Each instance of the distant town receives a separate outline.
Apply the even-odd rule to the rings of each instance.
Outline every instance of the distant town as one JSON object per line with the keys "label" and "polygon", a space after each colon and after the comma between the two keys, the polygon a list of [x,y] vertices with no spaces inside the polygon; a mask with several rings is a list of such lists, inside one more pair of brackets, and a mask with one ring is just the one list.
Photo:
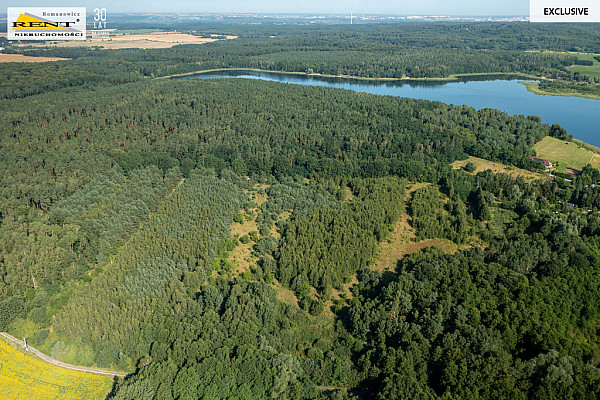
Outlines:
{"label": "distant town", "polygon": [[[324,24],[347,24],[352,20],[352,24],[414,22],[523,22],[529,21],[529,16],[459,16],[437,15],[409,15],[375,14],[362,13],[358,10],[353,10],[352,17],[350,8],[347,13],[332,14],[284,13],[110,13],[111,22],[128,21],[153,21],[170,22],[193,21],[267,23]],[[0,13],[0,29],[5,30],[6,14]]]}

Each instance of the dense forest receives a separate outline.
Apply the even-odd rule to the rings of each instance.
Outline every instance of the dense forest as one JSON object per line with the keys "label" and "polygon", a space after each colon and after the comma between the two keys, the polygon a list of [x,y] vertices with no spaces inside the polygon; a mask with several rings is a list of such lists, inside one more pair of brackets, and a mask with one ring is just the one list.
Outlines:
{"label": "dense forest", "polygon": [[[417,23],[341,26],[327,26],[211,24],[201,27],[183,22],[177,26],[180,31],[200,36],[216,32],[234,35],[239,38],[202,45],[181,45],[168,49],[137,49],[103,50],[96,48],[59,47],[35,48],[8,46],[5,51],[36,55],[72,58],[78,61],[56,63],[56,67],[67,72],[53,76],[50,71],[43,84],[18,79],[24,74],[11,72],[11,79],[3,81],[0,86],[9,90],[4,96],[19,96],[37,92],[48,86],[73,86],[86,85],[98,79],[98,73],[107,74],[106,80],[112,82],[138,79],[142,76],[155,77],[218,68],[256,68],[279,71],[319,73],[329,75],[344,75],[373,78],[440,78],[458,74],[483,73],[510,73],[559,78],[567,82],[579,81],[575,88],[598,85],[596,76],[576,77],[565,67],[573,65],[582,65],[590,60],[581,59],[575,52],[600,53],[600,45],[595,24],[559,24],[497,23]],[[36,65],[25,68],[47,69]]]}
{"label": "dense forest", "polygon": [[[600,395],[600,198],[600,172],[587,166],[574,181],[550,180],[542,173],[533,181],[489,170],[475,174],[473,168],[453,169],[451,163],[473,156],[536,172],[541,168],[531,160],[534,145],[546,136],[568,139],[561,126],[542,124],[540,118],[411,99],[360,94],[344,90],[249,80],[151,79],[158,76],[207,68],[243,67],[384,77],[435,76],[469,72],[515,72],[569,77],[565,67],[577,62],[577,56],[527,50],[600,52],[591,26],[502,24],[406,24],[349,28],[219,25],[204,27],[200,35],[214,30],[239,36],[237,40],[151,51],[61,48],[25,52],[74,58],[52,64],[1,64],[0,99],[0,329],[29,339],[32,345],[63,361],[126,371],[130,376],[116,381],[110,399],[278,398],[287,399],[523,398],[597,399]],[[391,260],[392,268],[380,267],[383,246],[414,246]]]}

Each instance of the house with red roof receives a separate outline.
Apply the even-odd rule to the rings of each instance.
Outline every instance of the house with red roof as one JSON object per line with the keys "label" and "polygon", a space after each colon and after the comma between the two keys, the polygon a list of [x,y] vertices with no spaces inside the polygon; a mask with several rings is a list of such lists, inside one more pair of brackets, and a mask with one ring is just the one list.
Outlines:
{"label": "house with red roof", "polygon": [[530,157],[530,160],[535,162],[543,164],[546,168],[550,168],[554,165],[549,161],[547,160],[534,157]]}

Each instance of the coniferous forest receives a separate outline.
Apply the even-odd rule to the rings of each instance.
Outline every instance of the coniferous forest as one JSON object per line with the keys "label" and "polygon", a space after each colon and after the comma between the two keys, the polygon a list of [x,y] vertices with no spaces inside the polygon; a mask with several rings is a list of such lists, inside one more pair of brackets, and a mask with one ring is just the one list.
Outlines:
{"label": "coniferous forest", "polygon": [[[541,118],[412,99],[361,94],[345,90],[240,79],[156,79],[172,74],[212,68],[251,68],[375,77],[445,77],[452,74],[503,72],[553,76],[571,83],[567,67],[578,60],[569,50],[600,53],[598,35],[587,35],[595,26],[500,24],[406,24],[347,28],[225,24],[202,28],[240,36],[236,40],[152,50],[108,50],[67,48],[7,50],[72,58],[54,63],[0,63],[0,165],[0,330],[28,339],[33,346],[64,362],[128,372],[127,379],[116,379],[109,399],[600,399],[600,171],[588,166],[571,182],[549,179],[531,159],[534,145],[547,136],[570,139],[561,126],[541,123]],[[537,174],[537,179],[450,165],[473,156]]]}

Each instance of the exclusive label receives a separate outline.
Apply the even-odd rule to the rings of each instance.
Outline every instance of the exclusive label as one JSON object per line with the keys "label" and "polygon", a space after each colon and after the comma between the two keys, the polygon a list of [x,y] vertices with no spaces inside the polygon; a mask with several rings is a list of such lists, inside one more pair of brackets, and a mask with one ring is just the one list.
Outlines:
{"label": "exclusive label", "polygon": [[530,0],[530,22],[600,22],[600,1],[596,0]]}

